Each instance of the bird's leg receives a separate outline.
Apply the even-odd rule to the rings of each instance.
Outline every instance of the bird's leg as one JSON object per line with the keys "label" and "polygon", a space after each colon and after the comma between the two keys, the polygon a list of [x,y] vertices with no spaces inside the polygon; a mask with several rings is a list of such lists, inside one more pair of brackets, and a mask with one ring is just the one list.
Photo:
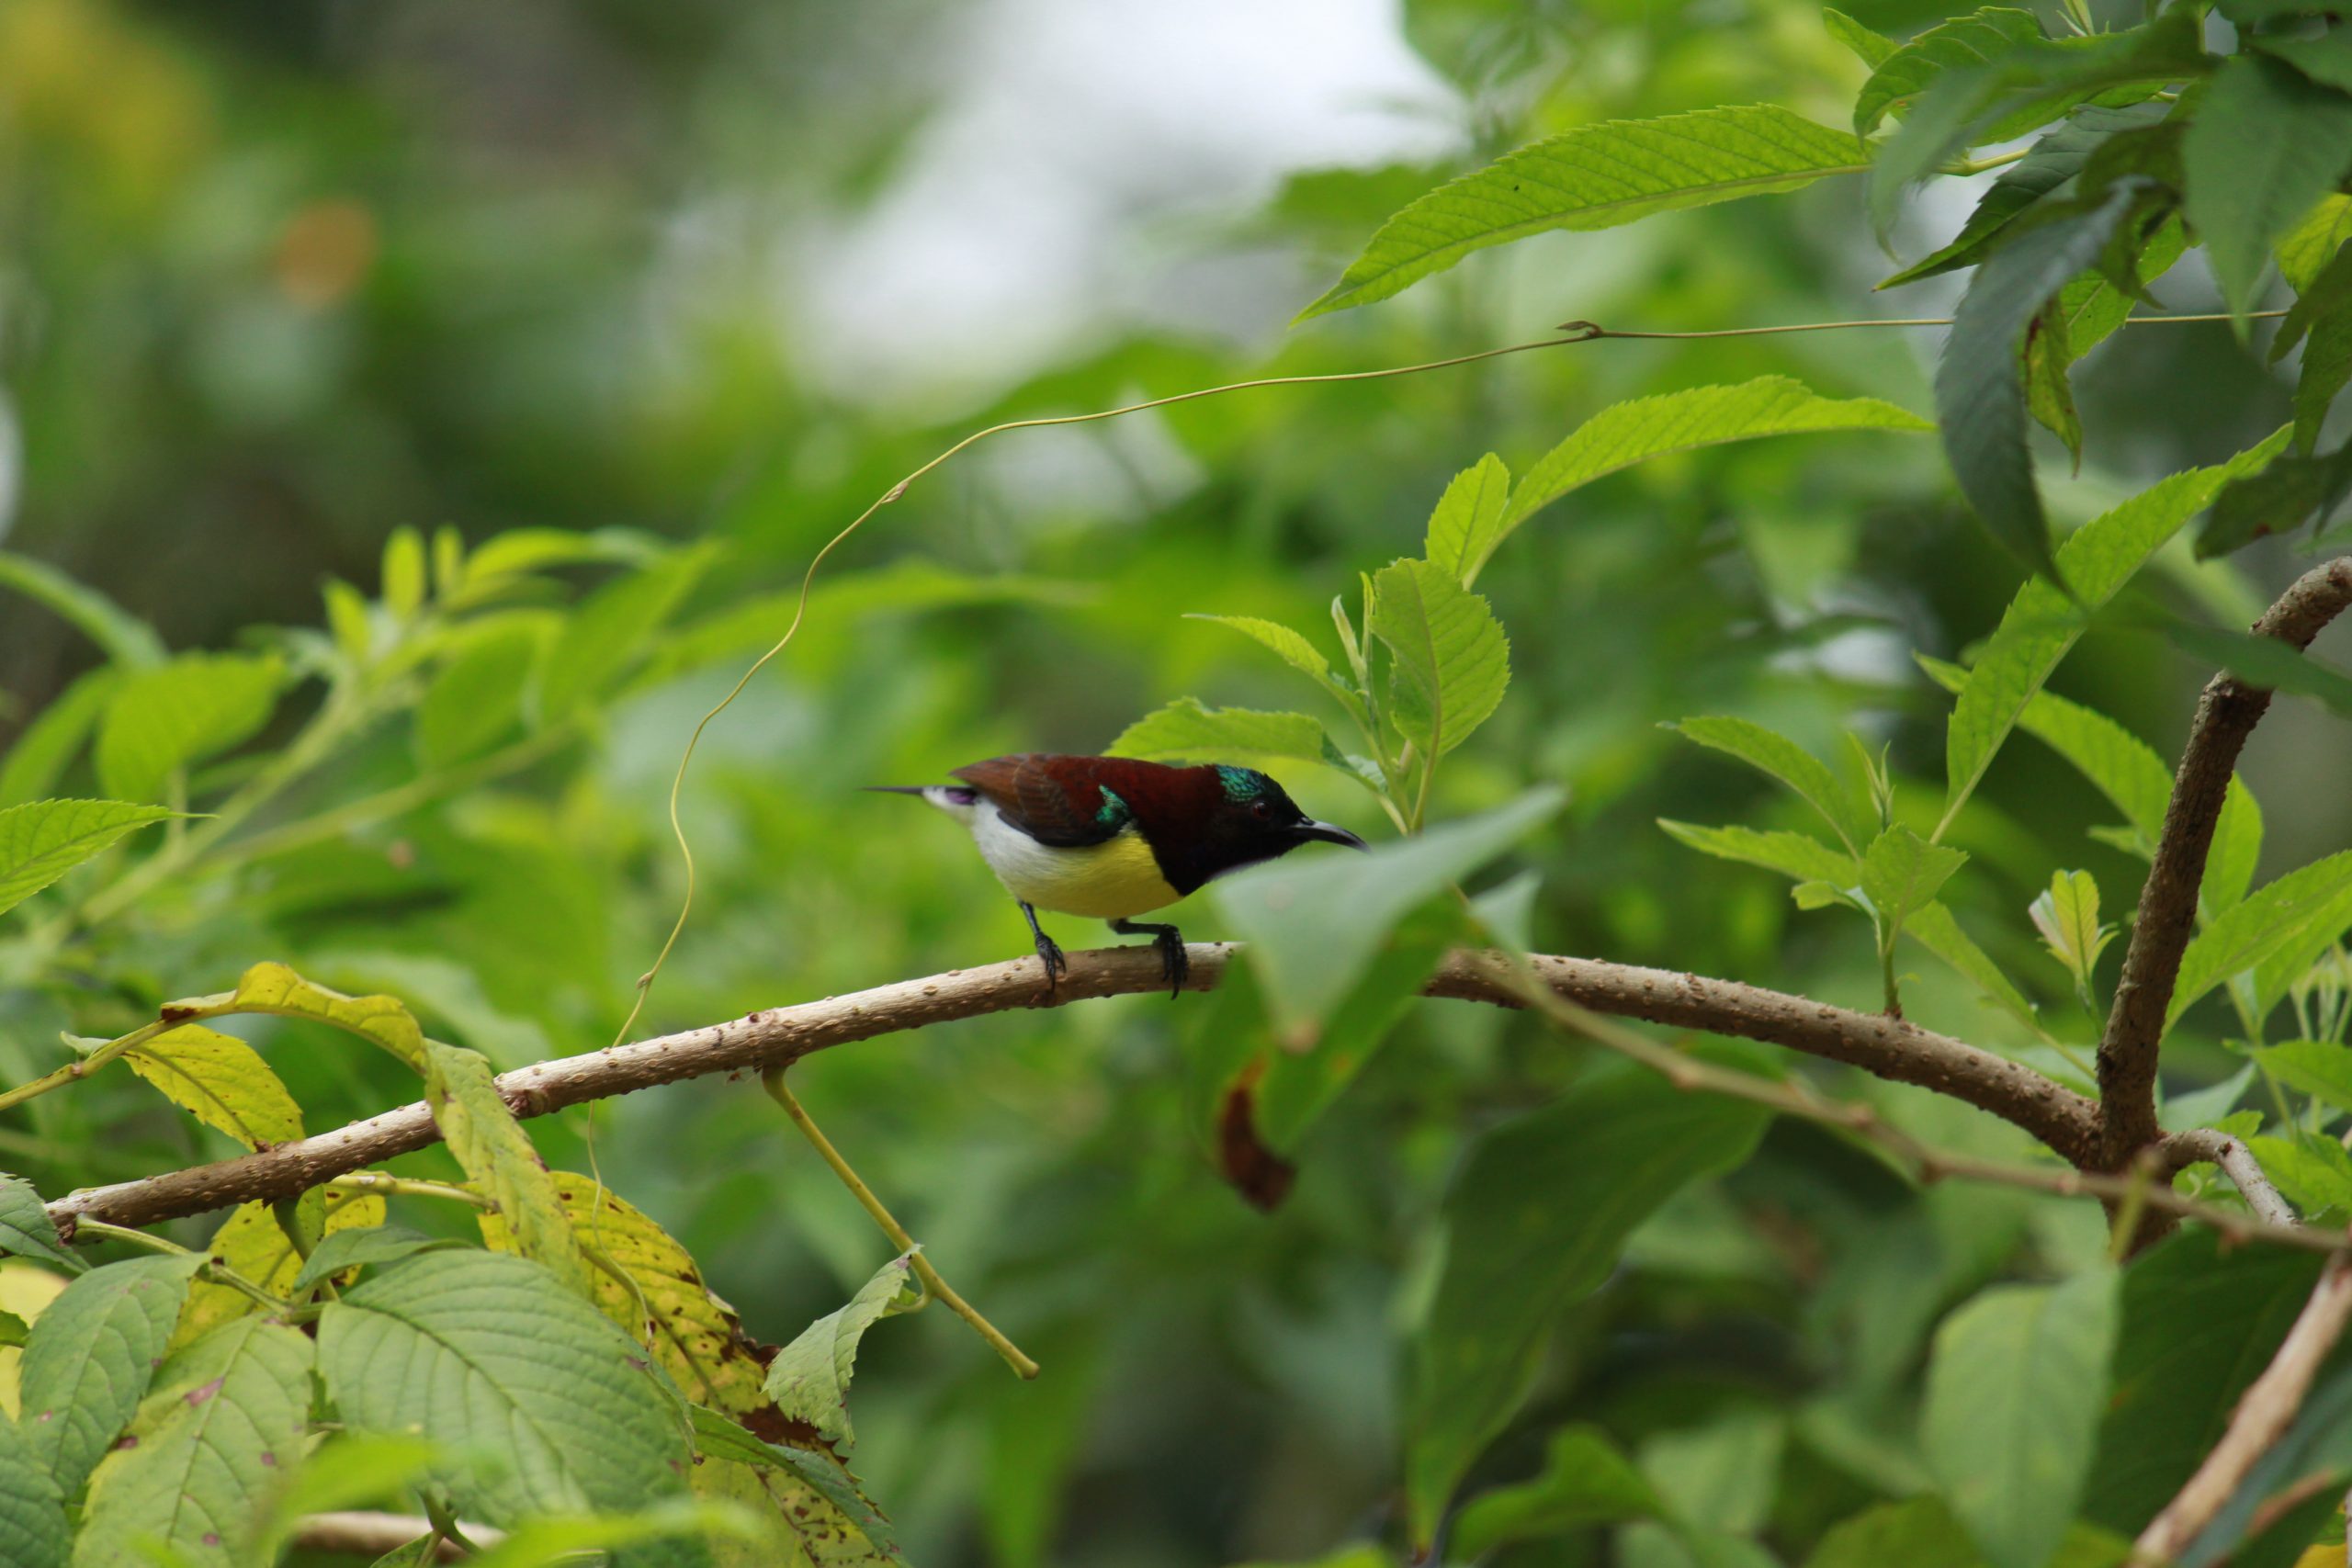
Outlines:
{"label": "bird's leg", "polygon": [[1032,929],[1035,938],[1035,950],[1044,966],[1049,997],[1057,991],[1057,976],[1068,970],[1067,959],[1059,946],[1042,930],[1033,905],[1022,900],[1020,907]]}
{"label": "bird's leg", "polygon": [[1114,931],[1122,934],[1151,936],[1161,956],[1164,976],[1171,986],[1171,998],[1180,995],[1189,976],[1189,957],[1179,930],[1172,924],[1132,921],[1123,918],[1107,922]]}

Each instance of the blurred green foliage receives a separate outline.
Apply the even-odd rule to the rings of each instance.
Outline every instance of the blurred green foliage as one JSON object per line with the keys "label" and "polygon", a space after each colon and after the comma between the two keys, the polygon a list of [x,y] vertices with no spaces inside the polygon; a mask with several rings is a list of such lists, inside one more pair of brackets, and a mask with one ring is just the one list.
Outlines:
{"label": "blurred green foliage", "polygon": [[[190,6],[0,0],[0,541],[122,610],[44,593],[0,598],[0,803],[102,793],[221,814],[153,827],[0,925],[0,1082],[18,1084],[270,958],[324,986],[401,997],[429,1032],[506,1067],[611,1041],[685,892],[664,817],[673,768],[696,720],[789,623],[809,555],[876,495],[974,427],[1256,377],[1363,370],[1536,336],[1557,320],[1683,331],[1943,310],[1957,291],[1933,280],[1884,303],[1855,182],[1484,252],[1385,304],[1279,333],[1390,214],[1444,176],[1565,127],[1761,101],[1840,126],[1866,73],[1805,0],[1645,6],[1414,0],[1401,30],[1442,85],[1448,151],[1375,168],[1299,168],[1254,206],[1184,210],[1149,235],[1153,287],[1183,288],[1191,263],[1276,258],[1214,331],[1123,302],[1078,314],[1042,354],[872,381],[825,359],[794,299],[826,244],[906,178],[979,35],[1038,25],[1023,6]],[[1499,1010],[1418,1003],[1298,1140],[1289,1201],[1261,1214],[1219,1180],[1190,1085],[1231,1045],[1224,1002],[1187,995],[997,1015],[824,1053],[793,1086],[946,1274],[1048,1370],[1023,1385],[944,1311],[879,1325],[858,1349],[856,1469],[915,1562],[1164,1564],[1306,1558],[1408,1529],[1404,1451],[1432,1408],[1408,1350],[1440,1289],[1456,1177],[1577,1103],[1638,1097],[1591,1053]],[[1101,425],[1007,435],[910,488],[833,558],[797,639],[707,731],[677,806],[700,868],[694,916],[636,1027],[645,1034],[1027,952],[1026,927],[951,823],[860,784],[919,783],[1006,750],[1097,750],[1177,698],[1278,710],[1321,700],[1211,615],[1300,626],[1329,654],[1329,601],[1416,551],[1448,481],[1490,450],[1521,475],[1597,411],[1629,398],[1786,375],[1822,396],[1933,408],[1928,334],[1857,333],[1570,346],[1396,380],[1250,391]],[[2128,910],[2142,873],[2098,788],[2040,745],[2003,749],[1947,838],[1970,858],[1940,900],[2040,1007],[2034,1028],[1849,917],[1801,911],[1770,872],[1698,858],[1657,820],[1815,830],[1804,802],[1662,726],[1702,714],[1760,723],[1842,764],[1850,730],[1927,833],[1950,705],[1910,656],[1973,652],[2022,578],[1970,519],[1933,441],[1840,434],[1673,454],[1596,480],[1517,529],[1476,583],[1509,637],[1510,694],[1434,777],[1430,820],[1471,817],[1562,784],[1566,811],[1517,845],[1532,947],[1729,976],[1871,1010],[1900,976],[1908,1017],[2071,1077],[2035,1029],[2079,1045],[2097,1032],[2098,913]],[[1991,1282],[2090,1277],[2107,1246],[2096,1208],[2007,1190],[1916,1186],[1840,1135],[1783,1120],[1639,1221],[1598,1291],[1534,1325],[1536,1351],[1464,1454],[1462,1529],[1507,1562],[1886,1562],[1951,1536],[1940,1473],[1930,1346],[2001,1326],[1946,1314]],[[529,1124],[550,1168],[597,1173],[684,1246],[757,1339],[785,1344],[865,1285],[890,1250],[752,1084],[706,1079],[606,1103]],[[2228,458],[2290,417],[2288,388],[2219,325],[2120,333],[2076,375],[2085,471],[2042,478],[2052,515],[2076,525],[2167,472]],[[2136,1528],[2203,1450],[2132,1451],[2142,1432],[2208,1431],[2234,1392],[2199,1371],[2151,1388],[2185,1332],[2149,1269],[2172,1269],[2242,1342],[2277,1334],[2312,1270],[2187,1237],[2127,1274],[2112,1307],[2116,1395],[2075,1538]],[[49,1196],[234,1152],[120,1071],[0,1118],[0,1158]],[[2269,812],[2263,883],[2352,831],[2343,732],[2282,707],[2245,769]],[[2203,671],[2144,631],[2099,627],[2052,683],[2171,756]],[[241,1021],[316,1132],[416,1096],[401,1062],[310,1023]],[[2140,586],[2240,622],[2301,564],[2277,541],[2203,565],[2176,540]],[[1950,1101],[1829,1069],[1813,1077],[1943,1148],[2029,1158],[2024,1134]],[[2222,998],[2190,1011],[2166,1058],[2180,1096],[2239,1072]],[[1334,772],[1277,768],[1308,810],[1374,834],[1376,807]],[[2052,962],[2026,911],[2084,877]],[[1962,213],[1930,207],[1897,227],[1906,258],[1943,242]],[[1894,33],[1941,20],[1942,8],[1889,2],[1853,14]],[[1239,908],[1204,898],[1187,936],[1239,935]],[[470,1214],[417,1202],[403,1223],[470,1236]],[[391,1168],[445,1181],[462,1173],[439,1147]],[[966,213],[945,212],[922,241],[952,256]],[[156,719],[115,719],[135,683]]]}

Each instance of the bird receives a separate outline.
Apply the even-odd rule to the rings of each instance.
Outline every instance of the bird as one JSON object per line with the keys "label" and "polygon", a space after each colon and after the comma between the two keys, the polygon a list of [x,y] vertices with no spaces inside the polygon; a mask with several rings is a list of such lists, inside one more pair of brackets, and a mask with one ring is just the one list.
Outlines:
{"label": "bird", "polygon": [[1181,996],[1190,967],[1178,927],[1131,918],[1175,903],[1225,873],[1280,857],[1304,843],[1322,841],[1367,851],[1365,840],[1344,828],[1312,818],[1263,771],[1226,764],[1178,766],[1138,760],[1069,754],[1026,753],[996,757],[949,771],[955,785],[869,785],[878,792],[918,795],[967,825],[986,862],[1017,902],[1028,921],[1051,995],[1069,964],[1062,951],[1038,922],[1037,909],[1102,919],[1115,933],[1152,937],[1172,997]]}

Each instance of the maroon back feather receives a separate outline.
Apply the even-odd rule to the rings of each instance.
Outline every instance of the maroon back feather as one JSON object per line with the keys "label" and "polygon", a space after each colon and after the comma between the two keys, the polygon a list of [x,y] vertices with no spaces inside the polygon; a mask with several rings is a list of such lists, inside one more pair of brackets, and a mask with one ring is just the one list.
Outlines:
{"label": "maroon back feather", "polygon": [[1216,766],[1179,767],[1142,761],[1079,755],[1031,753],[999,757],[953,770],[950,775],[973,786],[1012,824],[1048,846],[1073,847],[1102,842],[1134,823],[1155,847],[1182,831],[1187,824],[1205,820],[1227,805],[1226,793]]}

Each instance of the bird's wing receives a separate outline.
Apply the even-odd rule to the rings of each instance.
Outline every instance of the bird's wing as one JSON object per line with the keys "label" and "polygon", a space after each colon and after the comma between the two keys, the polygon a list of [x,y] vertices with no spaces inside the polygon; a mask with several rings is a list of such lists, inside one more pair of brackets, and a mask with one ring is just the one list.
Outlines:
{"label": "bird's wing", "polygon": [[1080,847],[1107,841],[1128,825],[1129,814],[1114,796],[1108,801],[1083,764],[1091,760],[1043,754],[1023,754],[996,758],[951,771],[951,775],[975,787],[1009,824],[1050,847]]}

